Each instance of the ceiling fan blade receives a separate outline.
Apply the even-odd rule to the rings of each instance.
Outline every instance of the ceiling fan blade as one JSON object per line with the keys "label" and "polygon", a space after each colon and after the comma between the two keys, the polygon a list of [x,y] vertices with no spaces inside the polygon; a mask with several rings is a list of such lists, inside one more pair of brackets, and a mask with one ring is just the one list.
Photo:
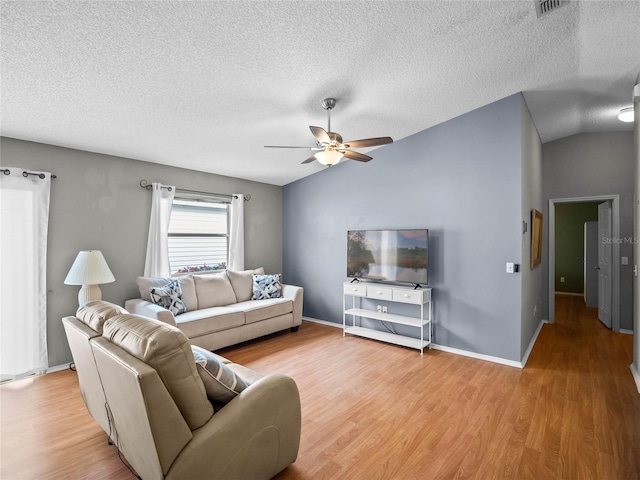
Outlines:
{"label": "ceiling fan blade", "polygon": [[300,149],[317,150],[321,150],[324,148],[320,147],[315,147],[295,146],[287,146],[269,145],[265,145],[264,148],[275,148],[296,149]]}
{"label": "ceiling fan blade", "polygon": [[331,143],[331,139],[328,134],[323,128],[314,126],[309,127],[312,133],[318,142],[322,143],[329,144]]}
{"label": "ceiling fan blade", "polygon": [[367,162],[373,158],[371,157],[358,152],[348,150],[344,150],[344,157],[348,158],[349,159],[363,162]]}
{"label": "ceiling fan blade", "polygon": [[315,156],[312,156],[300,163],[303,164],[307,164],[312,162],[316,160]]}
{"label": "ceiling fan blade", "polygon": [[390,137],[379,137],[373,138],[363,139],[345,142],[346,145],[349,145],[349,148],[363,148],[376,146],[388,144],[393,143],[393,139]]}

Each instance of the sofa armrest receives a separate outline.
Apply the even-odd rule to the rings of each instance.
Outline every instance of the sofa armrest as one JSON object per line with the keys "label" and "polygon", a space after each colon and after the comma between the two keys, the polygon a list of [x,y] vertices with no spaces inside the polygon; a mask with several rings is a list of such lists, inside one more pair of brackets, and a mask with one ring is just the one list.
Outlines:
{"label": "sofa armrest", "polygon": [[167,475],[167,478],[236,478],[269,479],[285,468],[297,458],[301,428],[301,412],[299,391],[293,378],[280,374],[270,374],[253,383],[219,411],[203,426],[193,431],[193,438],[176,459]]}
{"label": "sofa armrest", "polygon": [[160,306],[148,301],[139,298],[135,299],[126,300],[124,308],[130,313],[158,320],[173,326],[176,326],[176,322],[175,317],[172,312]]}
{"label": "sofa armrest", "polygon": [[283,284],[282,287],[282,294],[283,298],[292,299],[293,303],[293,326],[297,326],[301,325],[302,320],[303,304],[303,287]]}

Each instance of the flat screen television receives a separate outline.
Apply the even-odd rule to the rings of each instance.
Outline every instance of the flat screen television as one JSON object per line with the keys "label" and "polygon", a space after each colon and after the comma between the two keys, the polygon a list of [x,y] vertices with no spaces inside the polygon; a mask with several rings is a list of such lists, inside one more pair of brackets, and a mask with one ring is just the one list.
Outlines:
{"label": "flat screen television", "polygon": [[388,282],[409,283],[416,285],[428,285],[428,229],[402,229],[392,230],[348,230],[347,247],[347,277],[357,279],[363,279]]}

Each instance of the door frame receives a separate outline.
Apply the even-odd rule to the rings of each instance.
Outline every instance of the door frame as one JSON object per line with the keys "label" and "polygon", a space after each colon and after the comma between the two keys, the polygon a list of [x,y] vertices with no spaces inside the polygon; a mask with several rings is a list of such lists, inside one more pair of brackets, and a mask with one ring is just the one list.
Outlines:
{"label": "door frame", "polygon": [[[619,195],[602,195],[600,196],[591,196],[583,197],[550,199],[548,207],[549,211],[548,232],[549,230],[548,243],[549,258],[548,267],[548,314],[550,323],[554,323],[555,318],[555,204],[568,203],[601,202],[612,201],[612,230],[611,234],[612,238],[620,238],[619,203]],[[616,332],[620,332],[620,246],[618,242],[613,242],[612,247],[612,267],[611,271],[612,281],[612,304],[611,308],[612,322],[612,331]]]}

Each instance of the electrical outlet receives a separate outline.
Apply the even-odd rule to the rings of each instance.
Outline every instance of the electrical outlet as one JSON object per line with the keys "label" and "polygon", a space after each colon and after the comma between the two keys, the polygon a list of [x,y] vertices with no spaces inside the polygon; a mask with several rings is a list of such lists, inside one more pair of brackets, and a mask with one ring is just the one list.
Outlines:
{"label": "electrical outlet", "polygon": [[377,305],[376,308],[377,312],[382,312],[382,307],[381,305]]}
{"label": "electrical outlet", "polygon": [[383,306],[382,309],[382,313],[387,313],[387,306]]}
{"label": "electrical outlet", "polygon": [[565,282],[565,277],[560,277],[560,281],[561,283]]}

